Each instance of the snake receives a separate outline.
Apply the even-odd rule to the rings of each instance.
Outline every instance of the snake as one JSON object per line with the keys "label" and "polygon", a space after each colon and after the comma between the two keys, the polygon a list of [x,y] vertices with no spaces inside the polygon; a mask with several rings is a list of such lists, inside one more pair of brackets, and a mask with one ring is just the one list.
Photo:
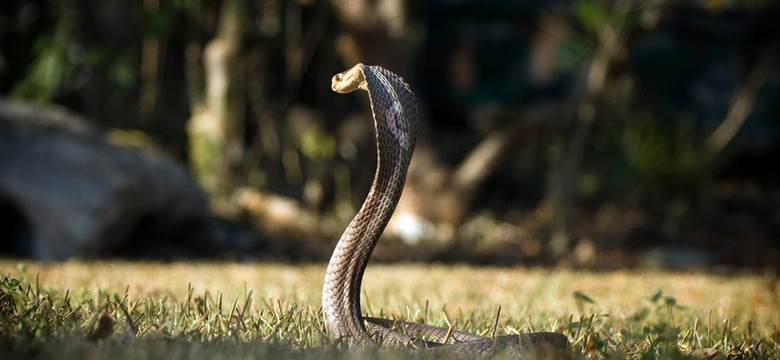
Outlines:
{"label": "snake", "polygon": [[399,76],[380,66],[372,66],[360,63],[332,77],[332,91],[343,94],[358,90],[367,91],[375,127],[377,159],[376,173],[366,199],[339,239],[328,263],[322,293],[322,307],[325,329],[331,341],[357,347],[373,344],[386,347],[430,348],[459,355],[489,356],[500,350],[507,350],[522,357],[541,349],[565,353],[568,348],[568,338],[561,333],[539,332],[488,337],[427,324],[361,316],[360,296],[363,276],[371,255],[394,211],[402,193],[416,141],[418,128],[417,107],[415,96],[409,85]]}

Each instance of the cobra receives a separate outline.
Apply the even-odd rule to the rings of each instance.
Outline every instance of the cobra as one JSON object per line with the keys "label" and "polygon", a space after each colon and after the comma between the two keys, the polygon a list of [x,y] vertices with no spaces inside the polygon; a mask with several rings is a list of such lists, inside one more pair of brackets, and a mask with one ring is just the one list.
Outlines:
{"label": "cobra", "polygon": [[399,201],[416,141],[418,122],[415,96],[407,83],[399,76],[381,67],[358,64],[351,68],[334,76],[332,80],[332,89],[336,92],[345,94],[357,90],[363,90],[368,92],[376,133],[377,155],[377,167],[373,183],[361,208],[342,234],[329,261],[324,281],[322,305],[327,332],[333,341],[345,342],[352,346],[364,345],[372,342],[384,346],[422,346],[460,354],[487,356],[500,349],[505,349],[521,355],[544,348],[563,353],[568,350],[568,338],[560,333],[544,332],[488,337],[453,330],[448,328],[416,323],[366,317],[361,316],[360,292],[363,276],[371,254]]}

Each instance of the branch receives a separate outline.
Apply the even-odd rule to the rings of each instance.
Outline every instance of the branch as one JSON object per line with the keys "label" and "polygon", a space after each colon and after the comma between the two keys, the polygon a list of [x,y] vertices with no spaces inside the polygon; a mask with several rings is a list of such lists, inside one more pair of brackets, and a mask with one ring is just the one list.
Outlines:
{"label": "branch", "polygon": [[750,114],[758,94],[769,75],[773,64],[775,64],[777,52],[776,50],[780,37],[775,37],[768,46],[765,47],[760,51],[758,59],[738,93],[725,118],[712,134],[706,140],[705,146],[711,153],[719,153],[734,138],[739,130],[744,124]]}

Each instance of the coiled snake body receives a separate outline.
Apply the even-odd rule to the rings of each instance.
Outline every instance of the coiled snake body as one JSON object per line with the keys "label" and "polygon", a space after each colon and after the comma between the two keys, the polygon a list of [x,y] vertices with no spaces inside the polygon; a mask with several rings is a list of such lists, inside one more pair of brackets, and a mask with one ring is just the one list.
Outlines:
{"label": "coiled snake body", "polygon": [[377,152],[377,168],[372,186],[361,208],[341,236],[328,265],[323,288],[323,310],[327,330],[332,340],[347,342],[351,347],[373,342],[386,346],[414,346],[422,344],[428,347],[438,347],[459,354],[490,355],[497,349],[508,349],[522,355],[541,347],[563,352],[568,348],[568,339],[560,333],[535,333],[502,336],[491,338],[429,325],[374,318],[361,317],[360,294],[362,278],[371,254],[390,218],[400,198],[416,140],[417,126],[417,113],[415,97],[409,86],[400,77],[381,67],[358,64],[352,68],[334,76],[332,80],[332,89],[339,93],[347,93],[360,89],[368,92],[376,130]]}

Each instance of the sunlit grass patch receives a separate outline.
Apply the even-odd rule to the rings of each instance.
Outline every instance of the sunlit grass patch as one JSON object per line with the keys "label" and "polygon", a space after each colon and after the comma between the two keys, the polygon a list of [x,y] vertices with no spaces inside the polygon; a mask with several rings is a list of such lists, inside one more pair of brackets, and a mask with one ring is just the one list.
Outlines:
{"label": "sunlit grass patch", "polygon": [[[317,358],[437,358],[434,353],[397,350],[366,349],[354,354],[329,343],[321,319],[320,294],[324,265],[293,266],[272,264],[77,262],[43,264],[0,260],[0,353],[16,358]],[[559,331],[568,336],[577,358],[705,358],[709,355],[743,358],[780,358],[780,346],[778,294],[769,277],[750,275],[717,276],[703,274],[648,272],[581,273],[572,271],[513,268],[478,268],[466,266],[380,265],[370,266],[364,282],[363,310],[368,314],[445,326],[453,324],[459,329],[487,335],[535,331]]]}

